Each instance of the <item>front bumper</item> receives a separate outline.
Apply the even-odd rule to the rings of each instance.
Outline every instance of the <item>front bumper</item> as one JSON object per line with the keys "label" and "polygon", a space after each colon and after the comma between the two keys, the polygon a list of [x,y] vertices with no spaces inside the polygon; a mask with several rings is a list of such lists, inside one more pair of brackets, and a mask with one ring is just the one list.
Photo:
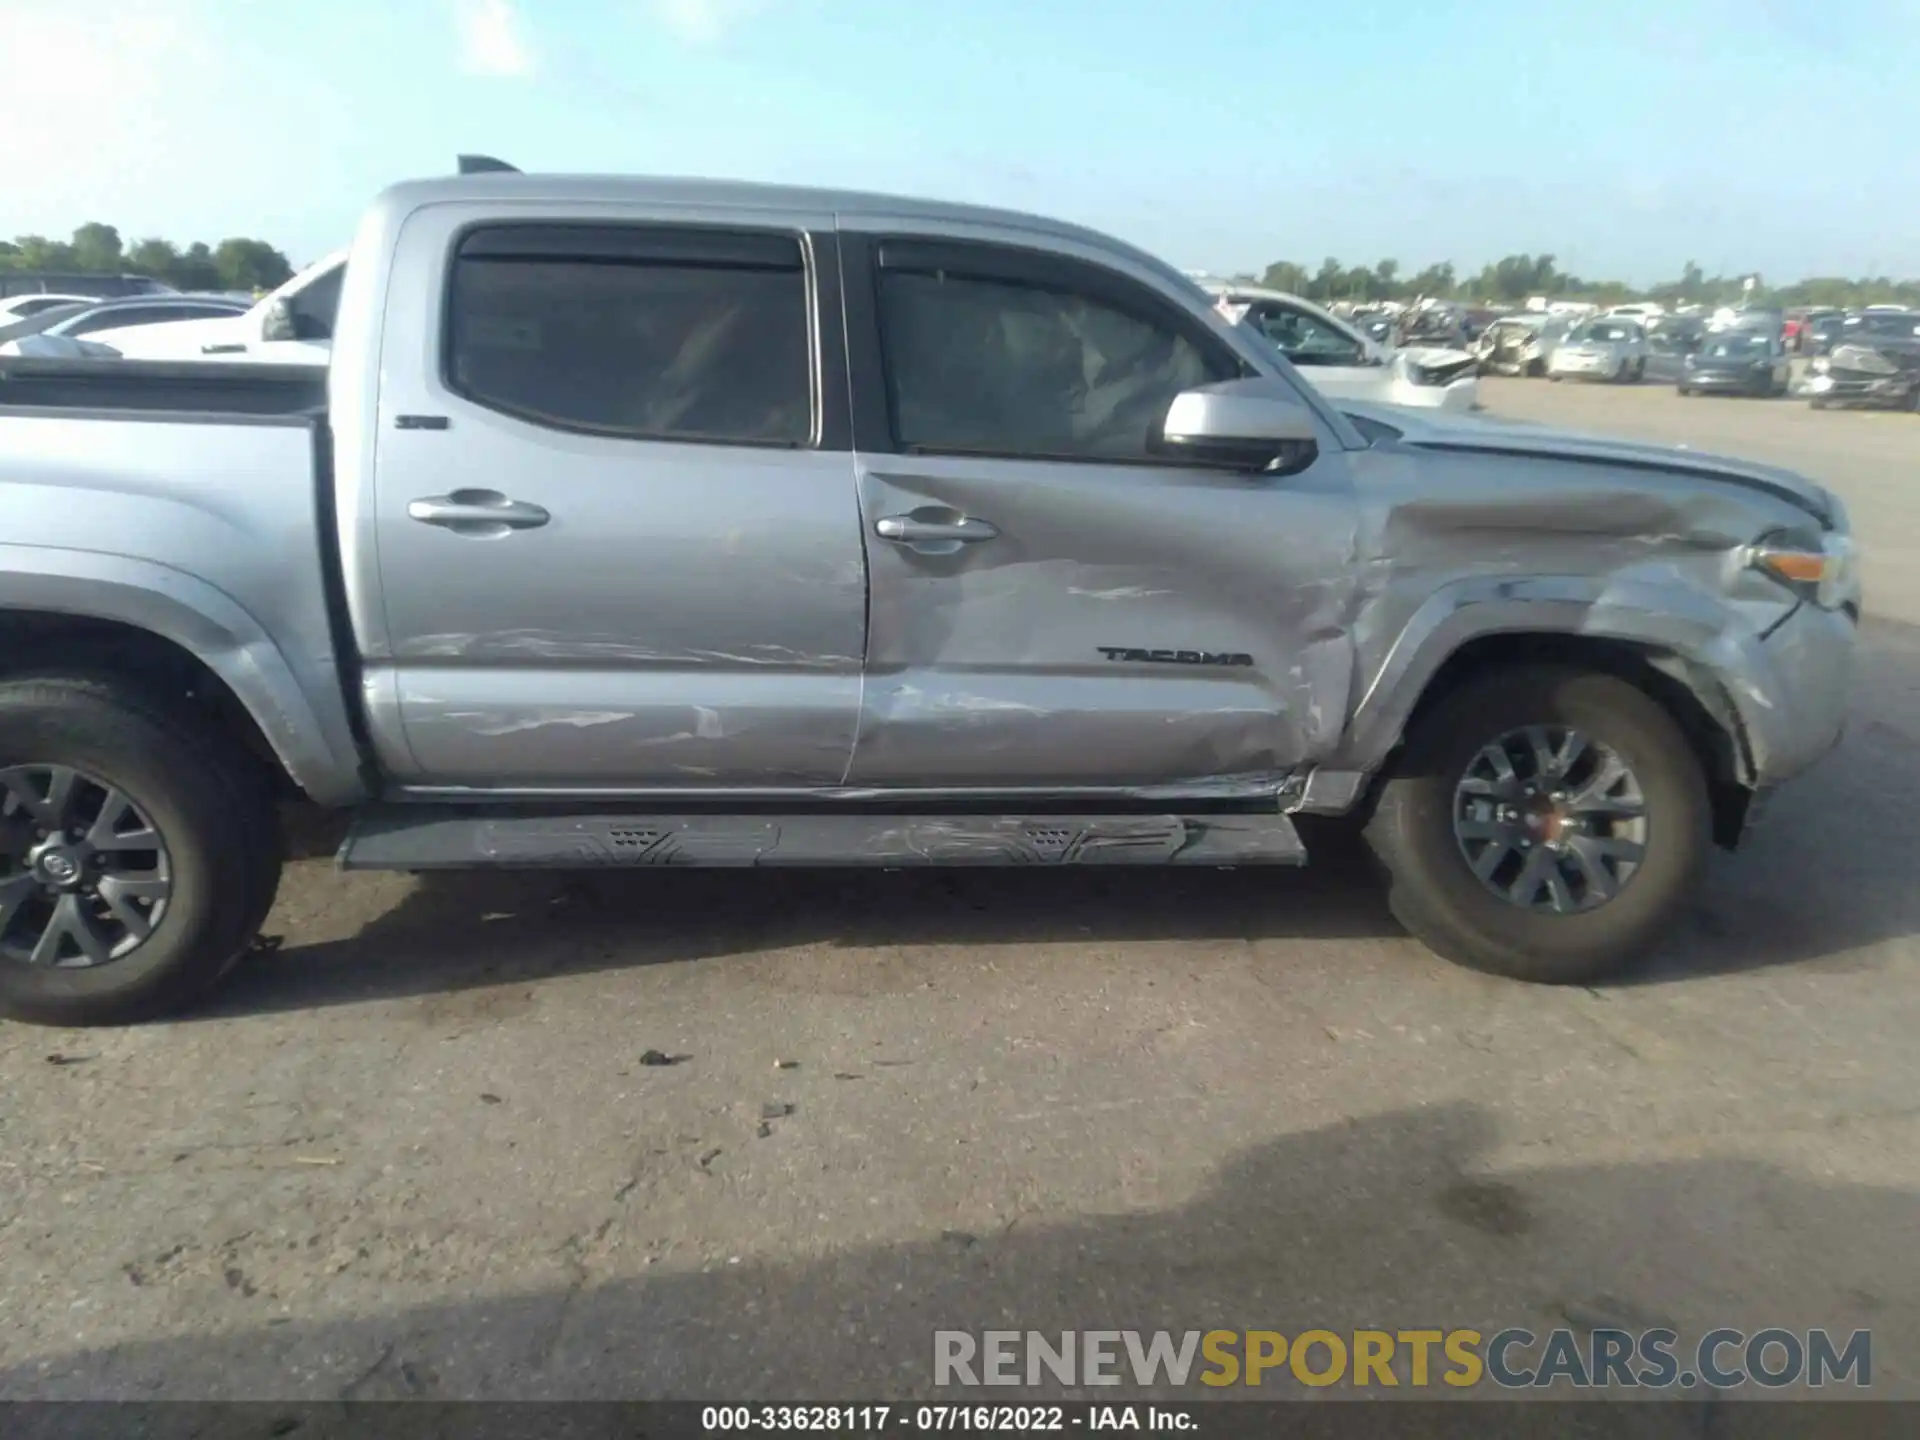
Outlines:
{"label": "front bumper", "polygon": [[1908,374],[1897,374],[1886,376],[1864,376],[1852,371],[1844,374],[1816,373],[1807,379],[1804,389],[1806,396],[1841,403],[1897,404],[1906,402],[1920,383],[1920,377]]}
{"label": "front bumper", "polygon": [[1628,362],[1615,357],[1563,357],[1557,356],[1548,362],[1548,375],[1572,378],[1577,377],[1611,378],[1620,372]]}
{"label": "front bumper", "polygon": [[1739,662],[1723,672],[1743,730],[1756,788],[1763,792],[1803,772],[1835,747],[1844,731],[1857,638],[1857,623],[1851,614],[1802,603],[1763,640],[1756,637],[1742,646]]}
{"label": "front bumper", "polygon": [[1771,389],[1773,381],[1773,373],[1770,367],[1759,371],[1682,371],[1677,383],[1681,386],[1701,391],[1758,392]]}

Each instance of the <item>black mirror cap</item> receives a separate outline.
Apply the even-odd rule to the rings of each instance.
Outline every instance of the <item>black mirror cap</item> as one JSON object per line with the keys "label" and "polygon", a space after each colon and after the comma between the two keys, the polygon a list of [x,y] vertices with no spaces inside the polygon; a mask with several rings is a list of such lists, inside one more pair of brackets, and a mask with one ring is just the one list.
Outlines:
{"label": "black mirror cap", "polygon": [[521,173],[517,167],[491,156],[475,154],[462,154],[457,157],[458,174],[463,175],[486,173]]}
{"label": "black mirror cap", "polygon": [[1152,438],[1149,448],[1155,454],[1173,463],[1282,476],[1295,474],[1306,469],[1317,459],[1319,448],[1317,440],[1212,437],[1205,439],[1170,439],[1161,431]]}

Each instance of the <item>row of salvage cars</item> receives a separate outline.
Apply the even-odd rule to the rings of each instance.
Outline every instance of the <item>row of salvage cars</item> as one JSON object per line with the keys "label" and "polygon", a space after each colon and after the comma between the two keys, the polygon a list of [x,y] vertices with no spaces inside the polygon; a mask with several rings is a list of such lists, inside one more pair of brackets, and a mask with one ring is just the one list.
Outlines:
{"label": "row of salvage cars", "polygon": [[1480,373],[1633,383],[1649,377],[1672,381],[1679,395],[1728,394],[1774,397],[1800,393],[1817,409],[1846,405],[1920,409],[1920,311],[1880,305],[1846,315],[1821,342],[1799,383],[1780,311],[1737,312],[1723,324],[1702,325],[1671,316],[1650,325],[1632,316],[1602,315],[1581,321],[1534,312],[1495,319],[1471,345]]}

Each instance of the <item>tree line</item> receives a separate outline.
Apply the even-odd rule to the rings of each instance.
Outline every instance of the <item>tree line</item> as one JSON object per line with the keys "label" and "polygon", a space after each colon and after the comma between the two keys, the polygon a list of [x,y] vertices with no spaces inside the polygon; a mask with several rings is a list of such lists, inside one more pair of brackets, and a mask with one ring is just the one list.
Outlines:
{"label": "tree line", "polygon": [[[1591,281],[1558,269],[1554,254],[1513,254],[1489,264],[1471,277],[1461,277],[1449,261],[1406,274],[1397,260],[1384,259],[1371,266],[1347,266],[1329,256],[1316,271],[1286,260],[1269,265],[1262,275],[1235,277],[1324,303],[1335,301],[1372,302],[1426,297],[1517,304],[1534,295],[1615,304],[1631,300],[1657,301],[1670,307],[1681,304],[1723,305],[1743,299],[1747,275],[1707,276],[1698,264],[1689,260],[1677,279],[1644,288],[1613,280]],[[1920,306],[1920,280],[1896,280],[1889,277],[1813,277],[1782,285],[1768,285],[1761,276],[1755,278],[1754,304],[1848,307],[1877,303],[1899,303]]]}
{"label": "tree line", "polygon": [[0,271],[39,271],[145,275],[183,291],[250,291],[275,288],[295,273],[286,255],[263,240],[235,237],[210,245],[196,241],[183,248],[163,238],[145,238],[127,246],[116,227],[91,221],[77,228],[67,242],[36,235],[21,235],[10,241],[0,240]]}
{"label": "tree line", "polygon": [[[1463,278],[1449,261],[1408,273],[1395,258],[1350,267],[1329,256],[1316,271],[1286,260],[1269,265],[1261,275],[1235,276],[1317,301],[1373,302],[1427,297],[1517,304],[1535,295],[1612,304],[1632,300],[1718,305],[1738,301],[1745,294],[1744,275],[1709,277],[1691,260],[1675,280],[1645,288],[1610,280],[1593,281],[1559,270],[1554,254],[1506,256]],[[275,288],[294,274],[287,255],[262,240],[239,237],[181,247],[163,238],[145,238],[127,246],[115,226],[93,221],[78,227],[67,242],[29,234],[0,242],[0,269],[146,275],[181,290],[259,290]],[[1757,282],[1752,298],[1765,304],[1848,307],[1876,303],[1920,304],[1920,279],[1813,277],[1777,287]]]}

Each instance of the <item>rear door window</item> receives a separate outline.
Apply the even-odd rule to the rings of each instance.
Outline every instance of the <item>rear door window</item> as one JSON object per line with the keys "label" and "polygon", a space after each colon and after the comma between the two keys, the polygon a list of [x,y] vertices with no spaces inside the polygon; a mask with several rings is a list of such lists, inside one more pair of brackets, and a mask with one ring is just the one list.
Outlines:
{"label": "rear door window", "polygon": [[477,404],[554,428],[648,439],[762,445],[805,446],[815,431],[808,288],[803,248],[797,235],[638,226],[514,225],[473,230],[461,241],[453,267],[448,303],[447,380],[454,390]]}

